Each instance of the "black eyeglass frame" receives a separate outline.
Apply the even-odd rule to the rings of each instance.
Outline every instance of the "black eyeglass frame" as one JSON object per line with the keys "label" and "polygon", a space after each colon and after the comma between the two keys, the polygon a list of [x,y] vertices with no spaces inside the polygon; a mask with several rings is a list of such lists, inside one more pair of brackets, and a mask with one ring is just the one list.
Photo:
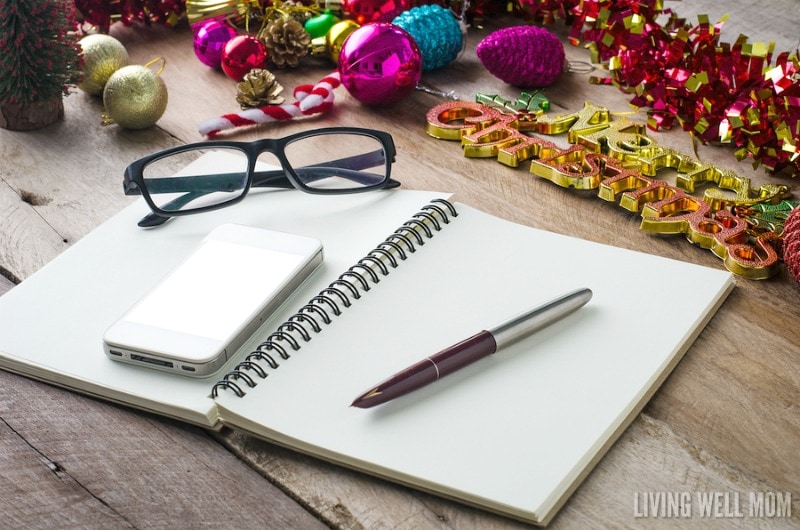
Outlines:
{"label": "black eyeglass frame", "polygon": [[[400,182],[391,179],[391,168],[397,154],[392,136],[387,132],[371,129],[351,127],[332,127],[305,131],[275,139],[269,138],[249,142],[218,140],[188,144],[165,149],[134,161],[125,170],[123,180],[124,195],[142,195],[153,213],[140,221],[139,226],[155,226],[167,221],[171,217],[195,214],[219,209],[241,202],[253,187],[264,187],[290,189],[294,188],[312,194],[325,194],[334,195],[366,192],[381,189],[390,189],[400,186]],[[155,161],[183,152],[204,149],[212,149],[218,147],[238,150],[247,156],[247,168],[246,181],[239,195],[222,202],[198,207],[186,210],[166,210],[158,206],[152,198],[144,181],[144,171],[147,165]],[[317,188],[306,185],[289,162],[285,154],[285,148],[290,144],[305,138],[337,134],[361,135],[377,139],[383,148],[385,167],[385,176],[381,182],[354,188],[343,189],[335,188]],[[259,155],[267,151],[277,158],[281,166],[280,170],[255,172],[255,167]],[[333,162],[347,162],[365,155],[352,157]],[[209,193],[222,190],[210,190],[204,193]],[[194,180],[199,177],[186,177]],[[187,195],[193,192],[187,190]]]}

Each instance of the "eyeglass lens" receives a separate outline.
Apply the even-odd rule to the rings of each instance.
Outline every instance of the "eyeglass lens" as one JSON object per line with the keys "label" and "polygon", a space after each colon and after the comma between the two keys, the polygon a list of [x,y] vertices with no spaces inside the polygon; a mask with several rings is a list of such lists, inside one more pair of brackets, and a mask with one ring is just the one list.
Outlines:
{"label": "eyeglass lens", "polygon": [[[241,149],[227,147],[195,148],[170,155],[151,162],[144,168],[142,173],[145,185],[153,202],[164,211],[172,212],[222,204],[239,198],[245,191],[247,179],[247,157]],[[212,151],[215,156],[201,158]]]}
{"label": "eyeglass lens", "polygon": [[[349,133],[309,135],[293,141],[284,148],[285,156],[301,185],[317,191],[355,190],[366,187],[378,186],[387,179],[387,156],[381,143],[376,137]],[[263,153],[258,161],[266,161]]]}

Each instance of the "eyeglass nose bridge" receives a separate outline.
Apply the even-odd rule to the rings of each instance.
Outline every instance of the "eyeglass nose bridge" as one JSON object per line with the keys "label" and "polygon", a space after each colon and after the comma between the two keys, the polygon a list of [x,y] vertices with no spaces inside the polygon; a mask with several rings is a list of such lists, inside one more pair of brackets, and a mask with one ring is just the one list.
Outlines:
{"label": "eyeglass nose bridge", "polygon": [[251,152],[250,155],[254,159],[264,153],[270,153],[280,159],[282,154],[283,149],[280,142],[278,140],[271,138],[264,138],[259,140],[253,141],[250,145]]}
{"label": "eyeglass nose bridge", "polygon": [[289,173],[292,166],[285,154],[284,149],[278,140],[271,138],[266,138],[252,142],[249,147],[248,158],[248,171],[250,175],[254,175],[259,172],[257,170],[257,165],[260,157],[265,154],[271,154],[278,163],[285,174]]}

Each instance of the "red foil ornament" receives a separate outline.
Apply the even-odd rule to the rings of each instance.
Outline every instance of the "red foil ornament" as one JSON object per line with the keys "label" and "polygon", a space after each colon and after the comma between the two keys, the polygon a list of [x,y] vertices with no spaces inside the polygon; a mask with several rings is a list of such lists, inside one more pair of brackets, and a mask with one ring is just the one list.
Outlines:
{"label": "red foil ornament", "polygon": [[268,54],[266,48],[262,42],[254,36],[248,35],[239,35],[229,40],[223,49],[221,61],[221,68],[227,76],[236,81],[241,81],[248,72],[254,68],[266,68]]}
{"label": "red foil ornament", "polygon": [[517,87],[545,87],[551,85],[563,72],[566,59],[563,45],[557,37],[546,29],[534,26],[514,26],[498,30],[485,37],[478,45],[476,51],[479,59],[489,72],[505,82]]}
{"label": "red foil ornament", "polygon": [[142,23],[146,25],[162,25],[168,27],[174,27],[185,13],[185,0],[75,0],[75,6],[80,14],[79,21],[94,25],[103,33],[108,33],[110,26],[115,22],[119,21],[126,25]]}
{"label": "red foil ornament", "polygon": [[783,238],[783,258],[789,272],[794,277],[796,281],[800,282],[800,207],[796,207],[790,213],[784,225]]}
{"label": "red foil ornament", "polygon": [[416,5],[416,1],[412,0],[342,0],[342,12],[349,18],[354,20],[361,25],[372,22],[390,22],[401,13]]}

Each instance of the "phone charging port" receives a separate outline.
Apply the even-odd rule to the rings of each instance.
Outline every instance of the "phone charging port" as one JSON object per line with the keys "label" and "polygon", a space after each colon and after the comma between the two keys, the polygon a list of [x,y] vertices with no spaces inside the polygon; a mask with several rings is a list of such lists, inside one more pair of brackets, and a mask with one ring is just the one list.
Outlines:
{"label": "phone charging port", "polygon": [[133,360],[160,366],[172,368],[174,364],[171,362],[149,357],[136,354],[131,354],[131,359]]}

